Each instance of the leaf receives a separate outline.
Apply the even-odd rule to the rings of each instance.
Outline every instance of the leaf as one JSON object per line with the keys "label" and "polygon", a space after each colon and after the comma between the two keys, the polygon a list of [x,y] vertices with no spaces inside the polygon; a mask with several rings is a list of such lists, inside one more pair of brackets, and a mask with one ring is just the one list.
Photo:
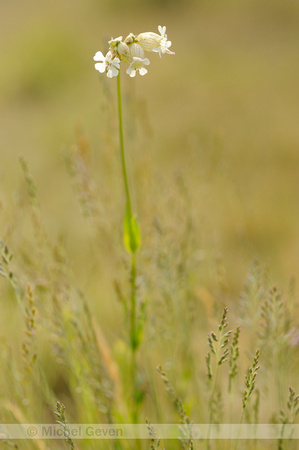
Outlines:
{"label": "leaf", "polygon": [[124,220],[124,244],[126,249],[129,253],[134,254],[137,252],[140,247],[141,241],[141,234],[137,219],[131,212],[127,206],[126,214]]}

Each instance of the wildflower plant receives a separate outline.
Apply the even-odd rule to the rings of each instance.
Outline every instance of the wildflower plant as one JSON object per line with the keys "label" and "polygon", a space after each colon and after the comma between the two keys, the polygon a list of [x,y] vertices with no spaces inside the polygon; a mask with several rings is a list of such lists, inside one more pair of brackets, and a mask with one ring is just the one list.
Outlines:
{"label": "wildflower plant", "polygon": [[126,305],[129,321],[129,339],[131,351],[131,371],[133,408],[132,417],[133,421],[137,424],[138,413],[138,409],[140,402],[140,393],[138,387],[136,353],[140,345],[145,314],[144,309],[144,302],[138,302],[137,269],[136,256],[141,244],[141,234],[136,215],[133,213],[126,163],[124,146],[123,129],[120,72],[121,63],[125,63],[129,65],[125,71],[132,79],[138,73],[143,77],[148,71],[147,67],[150,63],[149,59],[145,56],[145,52],[158,52],[161,59],[163,54],[175,54],[169,50],[172,42],[168,40],[165,26],[158,26],[159,34],[152,32],[146,32],[135,35],[131,32],[124,40],[122,36],[112,39],[108,42],[109,48],[105,56],[100,50],[94,55],[95,69],[102,73],[106,73],[108,78],[117,77],[117,83],[118,113],[119,125],[120,155],[126,202],[123,227],[123,234],[124,246],[131,258],[130,279],[130,305]]}

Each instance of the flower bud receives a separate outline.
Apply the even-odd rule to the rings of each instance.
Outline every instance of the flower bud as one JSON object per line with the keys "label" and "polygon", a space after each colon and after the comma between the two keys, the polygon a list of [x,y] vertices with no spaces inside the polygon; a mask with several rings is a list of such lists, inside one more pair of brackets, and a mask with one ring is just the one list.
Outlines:
{"label": "flower bud", "polygon": [[125,38],[124,42],[129,45],[129,44],[133,44],[131,43],[135,42],[136,38],[134,34],[132,33],[131,33]]}
{"label": "flower bud", "polygon": [[120,57],[126,59],[128,57],[129,53],[129,48],[127,44],[123,42],[120,42],[117,47],[117,52]]}
{"label": "flower bud", "polygon": [[122,42],[122,36],[118,36],[120,37],[113,39],[113,38],[109,41],[108,42],[110,46],[110,48],[114,49],[117,45],[118,46],[119,43]]}

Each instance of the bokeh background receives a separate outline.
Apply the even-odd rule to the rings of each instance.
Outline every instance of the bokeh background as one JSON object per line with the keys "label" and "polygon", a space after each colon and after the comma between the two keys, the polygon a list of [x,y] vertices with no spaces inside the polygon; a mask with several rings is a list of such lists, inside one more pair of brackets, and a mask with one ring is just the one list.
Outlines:
{"label": "bokeh background", "polygon": [[[106,52],[109,38],[146,31],[157,31],[158,25],[165,25],[176,56],[152,54],[148,75],[130,80],[123,69],[122,79],[127,153],[135,206],[143,228],[144,260],[148,257],[145,250],[151,248],[151,228],[153,221],[166,224],[166,234],[179,229],[188,209],[193,218],[193,230],[198,238],[196,256],[206,272],[205,284],[213,284],[214,273],[209,264],[220,259],[226,273],[228,292],[232,294],[240,291],[251,260],[256,257],[269,264],[277,282],[287,283],[290,276],[298,274],[299,226],[299,125],[299,4],[297,0],[203,1],[166,1],[68,0],[20,1],[2,0],[0,7],[0,117],[0,207],[1,234],[16,254],[31,238],[30,219],[22,208],[26,195],[23,175],[18,159],[21,154],[26,160],[36,184],[44,222],[50,235],[64,243],[79,286],[88,292],[93,280],[100,280],[103,292],[112,292],[111,282],[121,263],[116,255],[121,249],[121,222],[123,214],[123,198],[118,152],[115,79],[109,80],[94,70],[93,54],[99,50]],[[79,139],[86,141],[93,175],[97,181],[96,193],[102,205],[101,216],[103,233],[114,230],[97,251],[89,245],[91,232],[83,217],[74,193],[72,180],[67,173],[64,153]],[[90,257],[96,253],[101,254],[97,260]]]}

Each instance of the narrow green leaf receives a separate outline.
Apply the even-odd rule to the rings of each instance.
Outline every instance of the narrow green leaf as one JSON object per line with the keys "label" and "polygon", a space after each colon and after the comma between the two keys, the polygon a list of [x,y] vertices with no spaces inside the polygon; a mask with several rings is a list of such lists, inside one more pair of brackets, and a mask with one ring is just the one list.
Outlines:
{"label": "narrow green leaf", "polygon": [[137,252],[140,247],[141,241],[141,234],[137,219],[129,210],[128,207],[126,213],[124,220],[124,244],[126,249],[129,253],[134,254]]}

